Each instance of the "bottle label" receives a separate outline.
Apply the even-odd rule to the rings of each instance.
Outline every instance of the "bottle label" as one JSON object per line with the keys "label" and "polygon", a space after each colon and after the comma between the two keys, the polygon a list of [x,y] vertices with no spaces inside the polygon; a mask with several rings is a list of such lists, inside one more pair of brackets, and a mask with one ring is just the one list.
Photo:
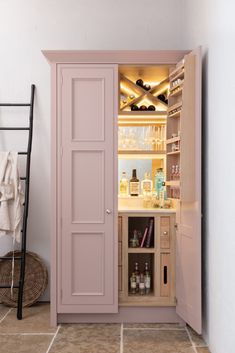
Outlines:
{"label": "bottle label", "polygon": [[151,181],[144,181],[143,184],[143,190],[146,192],[151,192]]}
{"label": "bottle label", "polygon": [[139,194],[139,182],[131,182],[130,185],[130,194]]}
{"label": "bottle label", "polygon": [[131,287],[132,289],[136,289],[136,282],[135,281],[131,281]]}
{"label": "bottle label", "polygon": [[139,288],[141,289],[145,289],[145,283],[141,282],[139,284]]}
{"label": "bottle label", "polygon": [[150,285],[151,287],[150,283],[151,285],[150,277],[146,277],[145,280],[145,285],[146,289],[150,289]]}

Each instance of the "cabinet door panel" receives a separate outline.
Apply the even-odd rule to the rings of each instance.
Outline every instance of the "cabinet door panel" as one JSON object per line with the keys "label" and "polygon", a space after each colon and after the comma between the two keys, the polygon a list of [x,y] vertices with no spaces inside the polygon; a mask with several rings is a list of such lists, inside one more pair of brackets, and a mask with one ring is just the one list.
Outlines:
{"label": "cabinet door panel", "polygon": [[181,173],[182,180],[181,191],[181,199],[178,203],[177,218],[178,229],[176,233],[176,281],[177,313],[196,331],[200,334],[202,329],[201,304],[201,54],[200,48],[188,54],[185,58],[185,81],[188,94],[184,94],[182,124],[181,130],[182,135],[181,154]]}
{"label": "cabinet door panel", "polygon": [[117,107],[116,99],[117,73],[117,65],[59,65],[59,99],[61,103],[59,107],[60,127],[59,136],[62,155],[59,161],[60,184],[61,194],[60,202],[61,222],[61,232],[58,258],[60,273],[58,280],[58,312],[65,313],[100,313],[117,312],[118,280],[117,256],[118,252],[116,189],[117,161],[116,141]]}

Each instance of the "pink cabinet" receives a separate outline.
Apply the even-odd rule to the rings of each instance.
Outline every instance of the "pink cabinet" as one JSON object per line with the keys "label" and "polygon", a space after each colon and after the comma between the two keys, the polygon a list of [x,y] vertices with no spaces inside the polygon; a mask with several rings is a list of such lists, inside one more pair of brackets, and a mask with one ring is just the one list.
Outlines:
{"label": "pink cabinet", "polygon": [[[99,314],[103,321],[125,321],[135,312],[135,308],[123,308],[118,314],[118,239],[117,188],[117,127],[118,105],[118,64],[159,65],[175,65],[185,57],[185,85],[187,94],[183,97],[185,109],[182,118],[182,163],[182,171],[181,200],[177,202],[176,227],[176,312],[197,331],[201,332],[201,161],[201,97],[201,74],[200,51],[119,51],[43,51],[51,65],[52,93],[52,141],[51,152],[52,170],[51,175],[52,203],[51,310],[53,324],[57,323],[63,315],[76,314]],[[164,316],[164,308],[159,308],[159,317],[156,310],[156,321]],[[161,257],[162,264],[168,262],[168,257]],[[165,308],[166,317],[169,322],[169,308]],[[165,287],[163,295],[167,295],[169,288]],[[64,321],[70,322],[70,317],[64,316]],[[140,310],[139,321],[145,312]],[[111,312],[113,316],[102,316]]]}

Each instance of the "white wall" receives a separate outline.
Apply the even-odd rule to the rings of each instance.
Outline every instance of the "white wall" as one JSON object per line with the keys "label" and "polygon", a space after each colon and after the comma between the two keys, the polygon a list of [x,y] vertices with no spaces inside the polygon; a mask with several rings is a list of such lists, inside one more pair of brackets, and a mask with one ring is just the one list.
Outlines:
{"label": "white wall", "polygon": [[235,99],[235,23],[234,19],[235,7],[235,2],[231,0],[199,0],[195,1],[185,0],[184,8],[186,29],[185,34],[185,46],[192,47],[203,45],[204,53],[203,64],[204,68],[203,89],[203,113],[205,137],[205,166],[206,190],[203,197],[205,201],[204,266],[206,275],[204,279],[205,302],[204,315],[204,330],[212,353],[235,353],[234,319],[235,311],[235,238],[234,234],[235,224],[235,209],[234,205],[235,193],[234,181],[235,167],[234,147],[235,117],[234,105]]}
{"label": "white wall", "polygon": [[[40,0],[0,0],[0,101],[27,101],[29,97],[29,90],[31,82],[36,84],[35,118],[32,161],[28,242],[28,249],[37,252],[49,266],[50,231],[49,227],[50,217],[50,75],[49,65],[41,53],[41,49],[177,49],[181,47],[181,0],[134,0]],[[20,124],[22,117],[18,110],[0,109],[0,123],[15,123]],[[12,134],[10,138],[0,136],[0,149],[12,148],[21,149],[18,144],[23,141],[18,134]],[[0,250],[2,254],[12,248],[9,239],[4,239],[1,243]],[[48,291],[44,298],[49,299]]]}

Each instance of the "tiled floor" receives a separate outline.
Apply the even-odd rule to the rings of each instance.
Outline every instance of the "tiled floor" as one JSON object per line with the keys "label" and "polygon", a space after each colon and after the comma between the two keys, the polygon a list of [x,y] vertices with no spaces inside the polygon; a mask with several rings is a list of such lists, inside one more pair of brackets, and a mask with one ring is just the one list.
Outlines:
{"label": "tiled floor", "polygon": [[108,353],[210,353],[202,337],[198,335],[189,327],[185,328],[177,324],[74,324],[67,324],[61,325],[56,329],[51,328],[49,322],[49,304],[38,304],[30,308],[24,309],[24,319],[21,321],[16,320],[15,309],[10,309],[0,305],[0,353]]}

